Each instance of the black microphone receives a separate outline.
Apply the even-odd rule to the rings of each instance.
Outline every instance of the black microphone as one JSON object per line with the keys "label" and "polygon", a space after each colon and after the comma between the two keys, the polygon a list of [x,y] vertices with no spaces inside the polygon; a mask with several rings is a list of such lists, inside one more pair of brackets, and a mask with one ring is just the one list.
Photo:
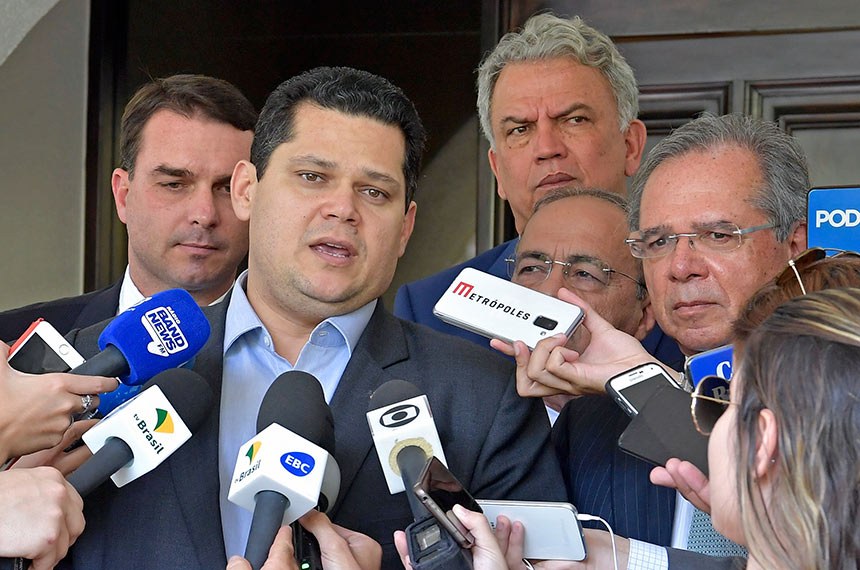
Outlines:
{"label": "black microphone", "polygon": [[232,502],[254,513],[244,556],[255,570],[264,564],[276,534],[282,524],[290,524],[315,507],[325,511],[332,507],[338,495],[340,484],[340,473],[333,456],[335,446],[334,423],[321,386],[315,377],[303,371],[289,371],[278,377],[270,387],[263,398],[257,420],[258,434],[240,448],[228,498]]}
{"label": "black microphone", "polygon": [[117,486],[123,486],[157,467],[191,437],[192,433],[200,427],[213,406],[214,396],[207,382],[197,372],[175,367],[158,374],[148,382],[141,393],[85,433],[82,439],[95,454],[66,478],[83,498],[112,476]]}

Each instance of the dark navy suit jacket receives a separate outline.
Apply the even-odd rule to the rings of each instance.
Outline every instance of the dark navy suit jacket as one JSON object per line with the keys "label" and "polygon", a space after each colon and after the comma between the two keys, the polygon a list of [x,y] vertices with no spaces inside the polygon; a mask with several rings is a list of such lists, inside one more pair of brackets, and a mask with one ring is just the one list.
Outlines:
{"label": "dark navy suit jacket", "polygon": [[47,302],[38,303],[0,313],[0,340],[12,343],[38,318],[43,318],[56,328],[63,335],[74,329],[84,328],[115,316],[118,308],[122,279],[107,288],[73,297],[69,297]]}
{"label": "dark navy suit jacket", "polygon": [[562,469],[569,500],[580,512],[599,516],[605,519],[618,535],[664,546],[671,546],[676,494],[675,490],[651,484],[648,476],[654,465],[634,457],[619,449],[617,445],[618,439],[631,420],[610,397],[601,395],[579,397],[569,402],[562,411],[553,428],[553,441]]}
{"label": "dark navy suit jacket", "polygon": [[[330,404],[335,422],[336,458],[341,474],[341,492],[329,515],[335,522],[373,537],[383,545],[383,569],[403,568],[393,546],[392,532],[413,522],[406,496],[389,494],[365,417],[371,392],[390,379],[403,379],[413,383],[427,395],[450,469],[476,497],[563,501],[565,494],[558,464],[551,450],[549,426],[543,407],[538,401],[521,399],[516,392],[512,364],[504,359],[488,355],[471,344],[395,318],[379,304],[355,348]],[[160,467],[120,489],[106,483],[85,499],[86,529],[60,566],[91,570],[154,569],[212,570],[226,566],[219,507],[218,440],[224,325],[228,301],[205,309],[212,328],[210,339],[194,360],[194,368],[207,380],[216,396],[216,405],[198,432]],[[85,357],[98,351],[96,343],[104,323],[68,336]]]}

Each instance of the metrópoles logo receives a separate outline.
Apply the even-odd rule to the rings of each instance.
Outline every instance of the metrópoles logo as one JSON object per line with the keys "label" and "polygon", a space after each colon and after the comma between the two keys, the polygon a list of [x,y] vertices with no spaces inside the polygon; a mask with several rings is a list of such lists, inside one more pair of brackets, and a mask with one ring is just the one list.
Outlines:
{"label": "metr\u00f3poles logo", "polygon": [[497,310],[512,317],[528,321],[531,317],[530,313],[519,309],[509,301],[499,299],[483,295],[475,291],[475,286],[464,281],[459,281],[454,284],[452,292],[478,304]]}

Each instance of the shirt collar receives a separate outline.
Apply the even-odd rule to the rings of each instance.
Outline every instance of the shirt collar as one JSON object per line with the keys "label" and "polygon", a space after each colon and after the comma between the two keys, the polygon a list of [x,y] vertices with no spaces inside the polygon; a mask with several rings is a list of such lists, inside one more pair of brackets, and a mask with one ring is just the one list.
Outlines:
{"label": "shirt collar", "polygon": [[[249,302],[245,290],[247,282],[247,269],[237,279],[232,291],[225,324],[224,353],[241,337],[247,333],[259,329],[265,337],[271,338],[269,333]],[[351,355],[370,319],[379,300],[375,299],[356,310],[346,314],[329,317],[318,324],[311,333],[309,340],[314,339],[319,331],[335,329],[343,338]]]}
{"label": "shirt collar", "polygon": [[[130,275],[130,269],[127,264],[120,290],[117,314],[121,313],[133,306],[144,300],[146,297],[142,294],[134,283]],[[230,292],[229,288],[225,293],[208,305],[212,306],[224,300]]]}

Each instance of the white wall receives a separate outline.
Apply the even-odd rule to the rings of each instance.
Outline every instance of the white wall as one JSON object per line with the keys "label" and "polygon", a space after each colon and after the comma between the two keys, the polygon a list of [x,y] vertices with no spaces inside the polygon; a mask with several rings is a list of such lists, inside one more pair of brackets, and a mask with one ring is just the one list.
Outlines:
{"label": "white wall", "polygon": [[87,67],[90,0],[61,0],[42,17],[3,62],[2,53],[21,36],[20,26],[36,21],[30,0],[2,0],[0,32],[0,115],[0,284],[0,309],[81,293],[83,285],[83,241]]}

